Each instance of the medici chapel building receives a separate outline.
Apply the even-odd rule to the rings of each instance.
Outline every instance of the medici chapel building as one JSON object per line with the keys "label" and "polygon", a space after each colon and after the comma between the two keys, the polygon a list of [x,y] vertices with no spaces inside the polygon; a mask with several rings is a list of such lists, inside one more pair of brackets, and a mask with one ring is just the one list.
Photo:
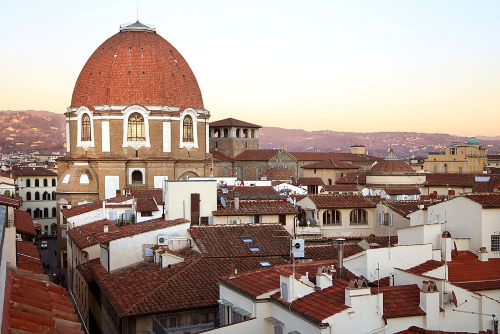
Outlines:
{"label": "medici chapel building", "polygon": [[161,188],[164,179],[176,180],[194,176],[209,176],[211,167],[208,140],[208,124],[210,113],[204,107],[202,95],[194,74],[183,56],[167,41],[157,34],[154,27],[137,22],[129,25],[122,25],[119,32],[102,43],[89,58],[77,79],[70,106],[66,113],[67,154],[58,160],[59,172],[58,199],[73,205],[84,200],[91,201],[114,197],[125,187]]}

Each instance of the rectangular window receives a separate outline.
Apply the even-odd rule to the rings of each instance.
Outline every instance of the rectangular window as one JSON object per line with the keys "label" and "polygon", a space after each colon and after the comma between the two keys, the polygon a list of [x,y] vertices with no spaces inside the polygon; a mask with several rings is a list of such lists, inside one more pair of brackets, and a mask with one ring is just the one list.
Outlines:
{"label": "rectangular window", "polygon": [[288,296],[287,283],[283,282],[281,284],[281,298],[286,301],[288,301]]}
{"label": "rectangular window", "polygon": [[491,236],[491,251],[494,252],[499,252],[500,250],[500,234],[496,234]]}
{"label": "rectangular window", "polygon": [[286,215],[279,215],[279,223],[281,223],[281,225],[286,225]]}
{"label": "rectangular window", "polygon": [[141,212],[141,217],[150,217],[152,216],[152,212],[148,211],[150,212]]}

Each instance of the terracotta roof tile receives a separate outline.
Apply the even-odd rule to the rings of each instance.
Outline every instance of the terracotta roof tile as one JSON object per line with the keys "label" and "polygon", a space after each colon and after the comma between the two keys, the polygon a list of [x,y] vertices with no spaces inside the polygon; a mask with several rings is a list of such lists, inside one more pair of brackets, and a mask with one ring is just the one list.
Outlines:
{"label": "terracotta roof tile", "polygon": [[266,171],[262,176],[267,178],[267,180],[291,180],[296,178],[295,173],[291,170],[287,168],[271,168]]}
{"label": "terracotta roof tile", "polygon": [[382,160],[381,158],[377,158],[369,156],[363,156],[357,155],[350,153],[345,153],[323,152],[288,152],[300,161],[321,161],[331,159],[338,161],[351,162],[365,162]]}
{"label": "terracotta roof tile", "polygon": [[111,241],[144,233],[168,227],[186,223],[189,221],[181,218],[173,220],[165,220],[161,218],[151,220],[139,223],[128,225],[106,233],[102,232],[93,235],[99,243],[107,243]]}
{"label": "terracotta roof tile", "polygon": [[345,176],[340,178],[335,181],[336,184],[348,184],[361,185],[365,185],[366,183],[366,172],[361,171],[359,172],[347,173]]}
{"label": "terracotta roof tile", "polygon": [[231,189],[228,193],[222,194],[225,197],[234,197],[234,194],[237,193],[239,194],[241,199],[250,198],[279,198],[279,194],[273,187],[269,186],[239,186]]}
{"label": "terracotta roof tile", "polygon": [[78,321],[76,313],[65,289],[49,281],[48,277],[44,275],[35,275],[31,272],[17,269],[18,270],[8,269],[7,274],[4,304],[4,315],[2,325],[2,333],[18,332],[47,333],[84,333],[81,329],[81,325]]}
{"label": "terracotta roof tile", "polygon": [[321,188],[323,188],[323,190],[330,192],[357,192],[358,190],[357,186],[353,184],[336,184],[332,185],[325,185]]}
{"label": "terracotta roof tile", "polygon": [[431,204],[429,200],[423,201],[425,200],[406,200],[402,201],[386,201],[384,204],[386,205],[393,211],[404,217],[411,213],[419,210],[419,206],[422,205],[426,208],[430,206]]}
{"label": "terracotta roof tile", "polygon": [[444,261],[429,260],[421,264],[405,270],[406,272],[418,275],[423,275],[428,272],[438,268],[444,265]]}
{"label": "terracotta roof tile", "polygon": [[471,187],[474,185],[475,175],[473,174],[463,173],[430,173],[426,175],[426,180],[429,186],[448,186]]}
{"label": "terracotta roof tile", "polygon": [[273,200],[275,199],[260,199],[256,200],[239,200],[239,209],[234,208],[234,200],[226,200],[226,207],[221,207],[214,211],[212,215],[216,216],[257,215],[264,215],[295,214],[297,213],[297,209],[289,202],[285,199]]}
{"label": "terracotta roof tile", "polygon": [[23,202],[19,199],[14,199],[9,197],[1,196],[0,197],[0,205],[3,205],[18,208],[21,206],[21,202]]}
{"label": "terracotta roof tile", "polygon": [[324,184],[323,180],[319,177],[300,177],[298,180],[298,184],[302,186],[307,186],[311,185],[316,186],[323,186]]}
{"label": "terracotta roof tile", "polygon": [[[478,334],[477,332],[473,333],[469,332],[464,332],[436,330],[425,329],[420,327],[414,326],[412,326],[407,329],[396,333],[394,334]],[[489,330],[486,332],[479,332],[479,334],[492,334],[494,333]]]}
{"label": "terracotta roof tile", "polygon": [[137,211],[140,212],[150,212],[159,211],[158,205],[153,198],[138,198],[137,201]]}
{"label": "terracotta roof tile", "polygon": [[214,160],[215,161],[231,161],[233,160],[229,157],[223,154],[218,151],[214,150],[210,150],[210,154],[211,153]]}
{"label": "terracotta roof tile", "polygon": [[365,197],[361,195],[345,194],[346,195],[328,194],[324,194],[322,195],[308,195],[307,197],[314,203],[317,208],[373,208],[377,206],[374,203]]}
{"label": "terracotta roof tile", "polygon": [[35,274],[43,274],[42,263],[37,247],[33,243],[26,241],[16,241],[17,248],[16,257],[17,264],[17,268],[25,270],[30,271]]}
{"label": "terracotta roof tile", "polygon": [[302,166],[301,168],[308,169],[360,169],[361,167],[338,160],[334,160],[330,158],[330,159],[325,160],[310,164]]}
{"label": "terracotta roof tile", "polygon": [[448,262],[448,275],[449,281],[453,284],[472,291],[493,290],[500,289],[500,258],[491,258],[487,261],[481,261],[467,255],[475,255],[470,252],[465,253],[460,253],[452,259],[452,261]]}
{"label": "terracotta roof tile", "polygon": [[385,188],[384,191],[389,195],[419,195],[421,194],[418,188]]}
{"label": "terracotta roof tile", "polygon": [[464,195],[464,197],[469,199],[479,204],[484,208],[500,208],[500,193],[496,193],[494,194],[472,194]]}
{"label": "terracotta roof tile", "polygon": [[[192,226],[190,231],[195,243],[202,254],[213,256],[264,256],[279,255],[288,256],[290,252],[290,239],[291,237],[281,224],[248,224],[246,225],[223,225],[201,226]],[[260,246],[260,251],[256,252],[251,251],[247,245],[251,244]],[[243,236],[250,236],[254,242],[245,243],[242,239]]]}
{"label": "terracotta roof tile", "polygon": [[[383,313],[388,318],[395,318],[426,315],[425,313],[420,307],[420,290],[417,284],[410,285],[405,285],[384,287],[380,287],[380,291],[383,295],[384,300],[383,307]],[[378,288],[372,288],[372,293],[376,293]]]}
{"label": "terracotta roof tile", "polygon": [[379,162],[372,167],[369,172],[370,174],[385,173],[415,173],[412,167],[402,160],[384,160]]}
{"label": "terracotta roof tile", "polygon": [[225,118],[227,119],[217,120],[219,121],[210,122],[209,126],[212,127],[238,127],[257,128],[261,128],[261,126],[236,119],[232,118]]}
{"label": "terracotta roof tile", "polygon": [[14,209],[14,220],[16,228],[16,229],[19,233],[28,234],[26,235],[36,236],[36,232],[30,215],[28,212],[19,210],[18,209]]}
{"label": "terracotta roof tile", "polygon": [[218,257],[214,258],[202,256],[187,260],[167,268],[162,269],[153,263],[146,262],[107,274],[100,263],[91,264],[90,270],[98,283],[122,316],[180,311],[199,308],[214,307],[218,305],[219,294],[217,278],[229,273],[230,265],[234,264],[239,273],[256,270],[262,268],[259,261],[264,260],[274,265],[284,264],[285,260],[280,257],[241,257],[237,258],[225,257]]}
{"label": "terracotta roof tile", "polygon": [[48,176],[57,177],[57,173],[48,169],[41,167],[25,167],[19,168],[13,167],[12,171],[17,177],[24,176]]}
{"label": "terracotta roof tile", "polygon": [[99,243],[94,235],[100,233],[104,232],[104,225],[108,225],[108,231],[111,232],[119,230],[119,229],[111,220],[105,219],[73,228],[67,231],[67,234],[76,245],[82,250],[88,247],[95,245]]}
{"label": "terracotta roof tile", "polygon": [[278,154],[279,150],[275,149],[263,149],[261,150],[247,150],[241,153],[235,157],[234,158],[235,161],[268,161],[270,160]]}
{"label": "terracotta roof tile", "polygon": [[155,199],[157,203],[161,204],[163,202],[162,189],[160,188],[149,189],[131,188],[126,188],[126,191],[130,193],[130,194],[133,198],[142,199]]}

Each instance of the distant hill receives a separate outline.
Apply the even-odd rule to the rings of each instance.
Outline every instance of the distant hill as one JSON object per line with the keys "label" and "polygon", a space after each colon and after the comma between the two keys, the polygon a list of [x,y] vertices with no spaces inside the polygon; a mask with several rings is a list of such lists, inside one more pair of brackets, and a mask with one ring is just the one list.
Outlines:
{"label": "distant hill", "polygon": [[64,115],[46,111],[38,111],[28,110],[26,111],[0,111],[0,124],[3,124],[0,128],[0,153],[5,153],[18,152],[22,151],[27,153],[36,152],[47,154],[54,152],[58,152],[62,153],[66,150],[64,146],[66,142],[65,135],[65,117]]}
{"label": "distant hill", "polygon": [[[388,149],[392,148],[400,157],[422,156],[426,157],[429,152],[436,152],[443,151],[445,147],[456,141],[463,143],[466,142],[467,138],[446,134],[437,134],[414,132],[373,132],[369,133],[343,132],[325,130],[321,131],[308,131],[297,129],[287,129],[272,127],[266,127],[261,129],[260,134],[260,146],[267,149],[274,148],[279,148],[282,144],[290,151],[314,151],[326,152],[330,151],[349,152],[351,145],[359,144],[365,146],[368,154],[373,156],[384,157],[387,153]],[[495,154],[500,152],[500,138],[491,138],[483,136],[478,136],[481,146],[486,146],[488,149],[488,154]]]}
{"label": "distant hill", "polygon": [[[286,129],[275,127],[265,127],[260,130],[260,145],[262,149],[279,148],[283,145],[289,150],[293,151],[330,152],[328,151],[349,152],[350,145],[359,144],[366,146],[368,154],[375,156],[384,157],[391,147],[400,157],[420,156],[427,156],[427,152],[443,151],[445,147],[455,141],[465,142],[467,138],[444,134],[434,134],[415,132],[379,132],[365,133],[330,131],[308,131],[297,129]],[[6,153],[23,151],[27,153],[36,151],[40,153],[65,152],[65,115],[46,111],[0,111],[0,153]],[[489,154],[495,154],[500,152],[500,136],[495,137],[477,136],[482,146],[487,146]]]}

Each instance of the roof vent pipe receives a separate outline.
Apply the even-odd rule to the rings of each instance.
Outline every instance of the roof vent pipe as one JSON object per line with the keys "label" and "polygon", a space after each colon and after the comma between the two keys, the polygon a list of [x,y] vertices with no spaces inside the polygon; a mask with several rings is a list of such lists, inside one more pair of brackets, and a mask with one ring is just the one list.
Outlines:
{"label": "roof vent pipe", "polygon": [[338,264],[339,278],[343,278],[343,271],[344,271],[343,267],[344,251],[344,243],[345,239],[341,238],[336,239],[336,240],[339,246],[338,253]]}
{"label": "roof vent pipe", "polygon": [[239,210],[239,204],[240,196],[239,192],[235,192],[234,195],[234,206],[235,210]]}

